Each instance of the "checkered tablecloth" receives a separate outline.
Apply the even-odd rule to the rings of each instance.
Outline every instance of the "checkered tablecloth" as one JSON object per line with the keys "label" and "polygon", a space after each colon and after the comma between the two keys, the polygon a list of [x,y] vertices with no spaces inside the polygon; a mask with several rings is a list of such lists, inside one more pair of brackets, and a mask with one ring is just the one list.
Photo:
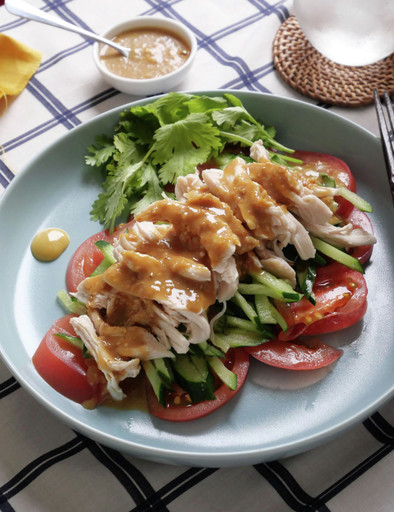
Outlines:
{"label": "checkered tablecloth", "polygon": [[[0,362],[0,510],[24,512],[68,511],[117,512],[154,510],[175,512],[228,511],[328,511],[389,512],[394,510],[394,402],[389,403],[370,417],[336,439],[308,452],[288,459],[239,468],[193,468],[147,462],[98,444],[67,427],[35,401]],[[252,0],[29,0],[32,4],[63,19],[99,33],[109,25],[135,15],[158,15],[177,19],[189,26],[198,39],[198,53],[191,74],[179,85],[178,90],[230,89],[260,91],[316,103],[298,94],[285,84],[273,67],[272,43],[279,26],[291,14],[291,1]],[[79,124],[101,113],[135,99],[110,88],[100,77],[91,58],[91,42],[75,34],[14,17],[2,6],[0,10],[0,31],[43,53],[42,64],[23,92],[8,102],[7,109],[0,118],[0,195],[19,171],[38,152]],[[348,110],[320,104],[374,132],[378,131],[373,106]]]}

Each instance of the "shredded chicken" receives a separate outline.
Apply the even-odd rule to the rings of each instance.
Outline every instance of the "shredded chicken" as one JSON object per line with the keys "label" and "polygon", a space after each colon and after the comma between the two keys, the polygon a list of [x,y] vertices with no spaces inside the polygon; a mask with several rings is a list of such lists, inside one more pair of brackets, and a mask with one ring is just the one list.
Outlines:
{"label": "shredded chicken", "polygon": [[340,227],[329,224],[322,225],[314,223],[310,223],[304,222],[304,224],[310,233],[329,243],[343,247],[356,247],[364,245],[370,245],[376,243],[376,238],[372,235],[364,230],[359,228],[354,228],[352,224],[350,223]]}
{"label": "shredded chicken", "polygon": [[[138,215],[138,219],[155,221],[162,219],[176,225],[181,237],[186,243],[190,237],[198,238],[201,246],[205,250],[210,263],[211,269],[214,274],[216,287],[218,291],[217,297],[219,301],[227,300],[234,294],[238,284],[238,275],[234,258],[237,247],[242,247],[240,237],[245,239],[249,244],[251,239],[240,223],[237,224],[236,220],[227,206],[215,203],[209,207],[206,206],[207,197],[203,195],[203,203],[197,206],[194,195],[189,202],[169,201],[155,203]],[[256,245],[252,241],[252,246]]]}
{"label": "shredded chicken", "polygon": [[140,360],[136,358],[125,360],[121,360],[114,358],[106,349],[105,341],[98,336],[95,328],[89,316],[82,315],[71,319],[71,323],[76,333],[80,337],[87,348],[96,361],[98,367],[103,373],[107,381],[108,392],[116,400],[121,400],[125,396],[122,390],[119,386],[120,382],[128,377],[136,377],[140,370]]}
{"label": "shredded chicken", "polygon": [[[117,401],[125,396],[119,384],[126,378],[136,376],[140,370],[140,361],[187,353],[191,344],[198,344],[212,337],[214,321],[225,313],[227,300],[234,296],[242,275],[264,269],[296,286],[296,275],[291,262],[286,259],[283,251],[290,243],[303,261],[314,257],[316,251],[309,235],[314,235],[335,245],[350,247],[375,243],[375,237],[349,224],[337,227],[333,223],[334,217],[326,199],[337,194],[337,190],[320,186],[297,171],[272,162],[261,140],[251,146],[250,155],[256,161],[250,164],[238,157],[223,169],[213,168],[178,178],[175,189],[176,201],[167,197],[150,205],[137,215],[134,223],[113,242],[115,262],[102,274],[84,279],[74,296],[86,305],[88,313],[70,321],[107,380],[108,393]],[[209,320],[208,309],[217,301],[222,303],[221,311]]]}
{"label": "shredded chicken", "polygon": [[[376,238],[361,228],[354,229],[350,224],[342,227],[336,227],[330,223],[334,213],[322,199],[339,195],[341,189],[319,186],[310,179],[306,179],[303,174],[271,162],[267,152],[260,141],[256,141],[251,148],[251,156],[257,160],[258,164],[252,164],[249,168],[253,178],[270,190],[276,198],[280,197],[284,204],[298,217],[305,228],[312,234],[319,237],[328,242],[345,247],[351,247],[376,243]],[[261,170],[255,169],[259,164],[264,166]],[[281,180],[275,179],[279,175],[283,176]]]}
{"label": "shredded chicken", "polygon": [[266,270],[274,275],[278,277],[286,280],[290,282],[293,287],[296,285],[296,274],[294,270],[291,265],[287,262],[285,258],[279,256],[272,251],[266,248],[262,242],[259,247],[255,250],[260,260],[262,268]]}
{"label": "shredded chicken", "polygon": [[187,201],[187,193],[191,191],[206,192],[208,191],[208,189],[204,182],[199,177],[198,173],[190,174],[186,176],[182,176],[178,177],[175,187],[175,194],[178,201],[185,202]]}
{"label": "shredded chicken", "polygon": [[209,169],[202,172],[203,178],[211,192],[230,205],[238,219],[245,223],[255,238],[265,241],[269,240],[275,253],[279,256],[283,257],[282,249],[290,243],[295,246],[301,258],[306,260],[315,256],[315,250],[307,231],[301,223],[283,205],[279,205],[258,182],[254,181],[245,168],[247,164],[240,158],[236,158],[222,171],[218,169]]}
{"label": "shredded chicken", "polygon": [[269,160],[268,154],[261,141],[256,141],[251,148],[251,156],[258,161],[248,166],[248,172],[252,179],[260,183],[275,200],[283,204],[303,222],[314,223],[321,225],[328,223],[334,214],[329,207],[321,198],[329,196],[333,197],[340,192],[336,189],[319,186],[310,179],[306,178],[304,174],[275,163]]}

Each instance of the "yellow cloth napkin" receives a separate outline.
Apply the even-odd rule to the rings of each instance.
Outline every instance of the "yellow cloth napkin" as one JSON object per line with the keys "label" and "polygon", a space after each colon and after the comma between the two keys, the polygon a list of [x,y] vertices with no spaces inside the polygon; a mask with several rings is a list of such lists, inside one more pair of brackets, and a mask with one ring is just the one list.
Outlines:
{"label": "yellow cloth napkin", "polygon": [[10,37],[0,33],[0,98],[4,95],[18,95],[25,87],[32,76],[40,65],[42,57],[41,53],[21,43]]}

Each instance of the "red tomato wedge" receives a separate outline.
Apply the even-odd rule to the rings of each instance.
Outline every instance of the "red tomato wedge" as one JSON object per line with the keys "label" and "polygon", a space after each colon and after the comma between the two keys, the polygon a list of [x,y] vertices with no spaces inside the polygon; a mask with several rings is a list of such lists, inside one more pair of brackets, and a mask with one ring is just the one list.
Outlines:
{"label": "red tomato wedge", "polygon": [[358,321],[364,316],[367,306],[367,287],[364,277],[359,273],[337,263],[318,268],[314,288],[316,299],[315,307],[305,298],[298,302],[287,304],[276,301],[277,308],[284,317],[289,328],[286,333],[281,332],[277,337],[282,341],[292,340],[301,335],[314,335],[332,332],[343,329],[352,325]]}
{"label": "red tomato wedge", "polygon": [[76,292],[78,284],[86,278],[90,276],[103,259],[103,254],[94,244],[99,240],[104,240],[110,243],[118,236],[134,223],[134,221],[130,221],[129,223],[120,225],[112,234],[109,230],[102,231],[93,235],[83,242],[78,248],[71,259],[67,269],[66,278],[66,287],[69,292]]}
{"label": "red tomato wedge", "polygon": [[271,366],[292,370],[311,370],[321,368],[327,366],[337,360],[343,354],[342,350],[330,346],[316,339],[308,341],[307,345],[300,342],[281,341],[277,339],[255,347],[246,347],[245,350],[258,360]]}
{"label": "red tomato wedge", "polygon": [[34,365],[37,371],[44,380],[57,391],[68,398],[78,403],[82,403],[93,398],[96,392],[96,388],[90,384],[88,377],[88,365],[87,361],[83,356],[81,350],[67,341],[55,336],[56,333],[61,333],[76,336],[75,332],[70,323],[70,319],[76,315],[69,314],[55,321],[43,338],[32,359]]}
{"label": "red tomato wedge", "polygon": [[[295,151],[292,155],[292,157],[302,160],[304,165],[312,168],[321,173],[326,174],[336,180],[337,186],[342,185],[344,186],[353,192],[356,192],[356,181],[351,171],[346,163],[342,160],[332,155],[306,151]],[[341,197],[334,198],[338,204],[338,208],[336,214],[340,217],[346,218],[351,212],[354,207],[349,201]]]}
{"label": "red tomato wedge", "polygon": [[112,238],[108,230],[106,231],[102,231],[90,237],[80,245],[74,254],[68,266],[66,276],[66,284],[68,292],[76,292],[79,283],[83,281],[86,277],[90,276],[103,259],[104,257],[102,253],[94,244],[99,240],[104,240],[110,242]]}
{"label": "red tomato wedge", "polygon": [[[373,226],[368,216],[356,208],[353,208],[350,214],[346,220],[352,223],[354,227],[359,227],[372,234],[374,234]],[[348,251],[351,255],[359,260],[363,264],[367,262],[370,258],[372,254],[373,250],[373,245],[366,245],[349,249]]]}
{"label": "red tomato wedge", "polygon": [[[169,421],[176,422],[181,422],[194,420],[205,416],[221,407],[234,397],[240,390],[245,382],[249,367],[249,354],[242,348],[237,349],[230,349],[227,358],[227,365],[237,376],[237,388],[231,391],[226,385],[222,384],[216,389],[215,394],[216,399],[201,402],[189,405],[173,405],[165,407],[160,405],[149,382],[146,383],[146,392],[149,412],[155,417]],[[178,386],[174,390],[180,395],[184,392]]]}

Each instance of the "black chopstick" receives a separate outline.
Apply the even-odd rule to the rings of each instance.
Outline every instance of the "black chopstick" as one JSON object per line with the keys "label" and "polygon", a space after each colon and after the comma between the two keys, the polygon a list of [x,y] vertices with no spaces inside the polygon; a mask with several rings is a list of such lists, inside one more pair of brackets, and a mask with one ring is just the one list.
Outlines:
{"label": "black chopstick", "polygon": [[[390,138],[389,129],[383,110],[383,105],[376,89],[373,90],[374,98],[382,144],[386,165],[387,174],[389,182],[393,202],[394,204],[394,154],[393,143]],[[392,135],[394,132],[394,113],[392,104],[388,93],[385,91],[383,95],[387,113],[391,128]]]}

